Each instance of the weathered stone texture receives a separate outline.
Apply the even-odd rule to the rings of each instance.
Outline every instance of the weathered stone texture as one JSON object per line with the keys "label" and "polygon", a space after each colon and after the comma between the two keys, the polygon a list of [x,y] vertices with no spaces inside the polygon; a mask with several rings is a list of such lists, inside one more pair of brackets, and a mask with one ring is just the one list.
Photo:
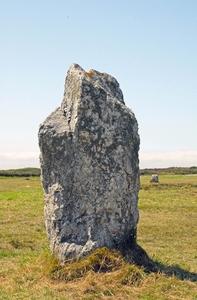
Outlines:
{"label": "weathered stone texture", "polygon": [[148,181],[150,182],[154,182],[158,183],[159,181],[159,176],[156,174],[154,174],[150,177],[152,178]]}
{"label": "weathered stone texture", "polygon": [[40,126],[39,132],[40,160],[42,175],[42,182],[45,194],[45,220],[47,233],[49,237],[52,251],[58,255],[60,262],[69,257],[81,257],[96,248],[106,246],[112,248],[119,248],[128,240],[134,239],[138,220],[138,210],[137,206],[139,185],[138,151],[139,147],[138,124],[132,111],[125,106],[122,92],[116,79],[109,75],[92,70],[86,73],[78,64],[73,64],[70,68],[66,77],[64,98],[60,107],[55,110]]}

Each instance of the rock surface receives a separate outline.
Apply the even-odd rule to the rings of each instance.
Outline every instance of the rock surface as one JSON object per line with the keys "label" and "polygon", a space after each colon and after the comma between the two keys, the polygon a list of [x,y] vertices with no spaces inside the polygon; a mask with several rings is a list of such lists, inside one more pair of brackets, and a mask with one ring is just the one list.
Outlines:
{"label": "rock surface", "polygon": [[156,174],[154,174],[150,177],[152,178],[148,181],[150,182],[154,182],[158,183],[159,181],[159,176]]}
{"label": "rock surface", "polygon": [[39,131],[40,160],[42,175],[42,183],[45,195],[45,209],[44,213],[46,228],[52,250],[62,263],[66,258],[80,257],[99,247],[107,247],[120,249],[128,243],[131,245],[135,238],[138,216],[138,206],[139,175],[138,156],[139,144],[138,125],[133,112],[125,106],[122,92],[116,79],[105,73],[100,73],[94,70],[86,72],[77,64],[72,64],[66,76],[64,97],[61,106],[54,111],[40,126]]}

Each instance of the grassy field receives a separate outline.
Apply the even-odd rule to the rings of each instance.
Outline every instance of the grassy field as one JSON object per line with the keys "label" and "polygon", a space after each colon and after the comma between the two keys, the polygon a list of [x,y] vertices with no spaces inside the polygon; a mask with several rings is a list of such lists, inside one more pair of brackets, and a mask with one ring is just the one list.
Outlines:
{"label": "grassy field", "polygon": [[0,177],[0,299],[4,300],[11,299],[58,299],[62,300],[81,299],[136,299],[149,300],[162,299],[193,300],[197,299],[197,175],[160,175],[160,180],[158,184],[149,183],[150,176],[143,175],[141,179],[141,188],[139,194],[139,201],[140,219],[138,227],[138,244],[147,252],[149,256],[160,268],[160,272],[145,273],[143,269],[126,263],[118,252],[105,249],[100,250],[79,262],[68,262],[66,266],[60,266],[54,257],[50,253],[48,240],[46,236],[43,217],[44,199],[39,177],[30,177],[29,181],[22,177]]}

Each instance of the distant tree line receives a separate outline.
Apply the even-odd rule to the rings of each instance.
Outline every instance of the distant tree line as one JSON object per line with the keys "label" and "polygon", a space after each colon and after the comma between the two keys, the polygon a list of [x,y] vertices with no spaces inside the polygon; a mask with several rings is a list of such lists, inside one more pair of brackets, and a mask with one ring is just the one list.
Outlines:
{"label": "distant tree line", "polygon": [[160,175],[163,174],[179,174],[186,175],[193,174],[197,174],[197,166],[193,166],[191,167],[175,167],[163,168],[141,169],[140,171],[140,175],[150,175],[155,173]]}
{"label": "distant tree line", "polygon": [[39,168],[23,168],[21,169],[14,169],[4,170],[0,170],[0,176],[16,176],[25,177],[36,176],[40,176],[41,172]]}
{"label": "distant tree line", "polygon": [[[159,168],[152,168],[140,169],[140,175],[150,175],[155,173],[159,175],[164,174],[179,174],[186,175],[193,174],[197,174],[197,166],[193,166],[191,167],[179,167]],[[22,168],[20,169],[14,169],[4,170],[0,170],[0,176],[18,176],[22,177],[39,176],[41,175],[41,171],[40,168]]]}

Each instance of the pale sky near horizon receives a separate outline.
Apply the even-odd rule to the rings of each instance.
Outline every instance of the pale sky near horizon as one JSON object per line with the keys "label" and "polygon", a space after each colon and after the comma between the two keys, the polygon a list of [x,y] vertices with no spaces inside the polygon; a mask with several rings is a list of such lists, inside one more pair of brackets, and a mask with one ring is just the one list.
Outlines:
{"label": "pale sky near horizon", "polygon": [[37,135],[39,126],[52,111],[62,103],[64,88],[64,82],[67,71],[72,63],[77,63],[85,70],[93,69],[110,74],[117,79],[123,92],[126,105],[133,110],[138,121],[141,142],[140,147],[140,168],[150,168],[178,166],[197,166],[197,9],[197,0],[191,0],[84,0],[59,0],[55,1],[47,0],[0,0],[0,101],[0,169],[6,169],[28,167],[39,167],[39,152]]}

